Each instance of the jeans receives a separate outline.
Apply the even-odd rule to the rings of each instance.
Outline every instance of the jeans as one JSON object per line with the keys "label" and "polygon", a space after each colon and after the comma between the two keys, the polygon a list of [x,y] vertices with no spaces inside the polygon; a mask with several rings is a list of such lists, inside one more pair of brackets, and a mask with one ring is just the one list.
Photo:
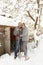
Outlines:
{"label": "jeans", "polygon": [[20,47],[20,51],[21,53],[22,45],[22,40],[21,38],[19,43]]}
{"label": "jeans", "polygon": [[25,41],[23,42],[24,48],[24,55],[27,56],[27,41]]}
{"label": "jeans", "polygon": [[19,42],[20,41],[16,40],[15,51],[15,59],[17,56],[18,51],[19,53]]}

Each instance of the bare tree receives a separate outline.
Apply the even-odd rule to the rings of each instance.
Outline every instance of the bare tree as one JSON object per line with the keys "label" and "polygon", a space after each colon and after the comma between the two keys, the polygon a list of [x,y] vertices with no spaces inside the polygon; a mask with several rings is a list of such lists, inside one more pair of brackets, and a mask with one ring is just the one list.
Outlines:
{"label": "bare tree", "polygon": [[[39,4],[40,0],[37,0],[38,7],[37,12],[39,15]],[[39,17],[37,15],[35,25],[35,30],[36,28],[36,27],[38,20]]]}
{"label": "bare tree", "polygon": [[[29,16],[35,23],[34,27],[35,27],[36,30],[36,26],[38,22],[39,16],[35,17],[37,18],[35,20],[33,16],[32,18],[32,16],[28,10],[27,12]],[[37,0],[38,9],[37,10],[37,14],[39,14],[39,13],[40,9],[39,11],[40,5],[40,0]]]}

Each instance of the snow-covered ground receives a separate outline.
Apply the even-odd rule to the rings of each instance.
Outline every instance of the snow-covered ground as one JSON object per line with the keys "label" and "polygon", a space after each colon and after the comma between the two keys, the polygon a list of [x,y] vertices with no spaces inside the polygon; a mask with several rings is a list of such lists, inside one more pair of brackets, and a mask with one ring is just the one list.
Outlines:
{"label": "snow-covered ground", "polygon": [[[15,65],[16,64],[16,65],[43,65],[43,35],[41,35],[39,36],[39,44],[37,48],[34,49],[30,49],[30,48],[28,49],[28,55],[30,58],[28,61],[25,61],[25,58],[24,57],[21,57],[21,58],[17,57],[17,59],[14,59],[14,53],[11,54],[12,55],[4,54],[4,55],[0,56],[0,65]],[[30,46],[32,43],[29,44]],[[31,47],[29,46],[29,47]]]}

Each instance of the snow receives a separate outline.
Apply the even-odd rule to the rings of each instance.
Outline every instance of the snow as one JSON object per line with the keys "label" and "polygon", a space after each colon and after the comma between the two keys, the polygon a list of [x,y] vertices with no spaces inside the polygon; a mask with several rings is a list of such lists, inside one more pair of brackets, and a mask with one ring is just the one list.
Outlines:
{"label": "snow", "polygon": [[[4,55],[0,56],[0,65],[15,65],[16,64],[16,65],[43,65],[43,34],[39,36],[39,44],[38,47],[34,49],[30,48],[29,47],[33,46],[31,44],[33,44],[34,42],[31,43],[27,43],[30,44],[28,45],[29,46],[28,48],[28,55],[30,57],[30,59],[26,61],[26,62],[24,57],[21,57],[21,58],[17,57],[16,59],[14,59],[14,53],[11,53],[11,55],[5,54]],[[24,53],[22,52],[22,54]],[[30,46],[29,45],[30,45]]]}
{"label": "snow", "polygon": [[[29,11],[32,16],[32,18],[33,16],[35,20],[36,18],[37,11],[36,13],[35,8],[37,9],[37,5],[36,0],[32,0],[32,2],[29,0],[1,0],[0,3],[0,15],[5,15],[7,17],[11,16],[14,20],[15,18],[15,21],[19,21],[20,22],[24,21],[28,22],[32,20],[28,18],[30,18],[28,15],[27,11],[29,10]],[[27,12],[27,16],[25,15]],[[26,18],[25,19],[25,20],[22,19]],[[3,22],[2,26],[4,24]],[[35,5],[34,3],[35,1]],[[25,11],[26,11],[26,12],[25,13]],[[12,21],[12,20],[11,19],[11,21]],[[5,25],[6,25],[6,24],[5,23]]]}
{"label": "snow", "polygon": [[0,25],[12,26],[17,26],[19,22],[16,22],[12,19],[6,17],[0,16]]}
{"label": "snow", "polygon": [[[0,0],[0,25],[7,25],[7,26],[17,26],[18,25],[18,22],[24,22],[25,21],[27,23],[27,26],[30,21],[32,24],[34,21],[28,15],[27,11],[29,11],[33,18],[36,19],[37,16],[40,16],[37,14],[37,7],[38,5],[37,5],[37,1],[36,0]],[[1,17],[1,15],[5,15],[5,17]],[[10,16],[13,18],[12,20],[11,18],[8,18]],[[40,24],[43,26],[43,23]],[[43,18],[43,15],[42,18]],[[15,4],[14,3],[15,3]],[[42,9],[43,9],[43,8]],[[27,16],[26,16],[27,15]],[[13,19],[14,19],[14,20]]]}

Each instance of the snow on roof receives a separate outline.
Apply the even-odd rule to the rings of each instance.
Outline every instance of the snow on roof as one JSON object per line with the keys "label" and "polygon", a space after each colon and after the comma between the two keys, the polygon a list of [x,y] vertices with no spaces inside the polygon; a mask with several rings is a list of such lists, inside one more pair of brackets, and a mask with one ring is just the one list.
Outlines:
{"label": "snow on roof", "polygon": [[12,26],[17,26],[19,22],[16,22],[12,19],[6,17],[0,16],[0,25]]}

